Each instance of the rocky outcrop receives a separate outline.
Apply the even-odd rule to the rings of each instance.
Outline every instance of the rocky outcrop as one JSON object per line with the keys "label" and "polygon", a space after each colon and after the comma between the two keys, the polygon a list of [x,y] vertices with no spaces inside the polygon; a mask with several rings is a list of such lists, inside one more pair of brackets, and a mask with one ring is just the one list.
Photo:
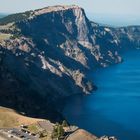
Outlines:
{"label": "rocky outcrop", "polygon": [[79,129],[77,130],[71,134],[65,139],[68,140],[117,140],[114,136],[108,137],[110,136],[103,136],[99,138],[92,134],[82,129]]}
{"label": "rocky outcrop", "polygon": [[117,140],[114,136],[110,137],[108,136],[104,136],[98,139],[96,140]]}
{"label": "rocky outcrop", "polygon": [[26,110],[34,106],[35,113],[38,109],[44,110],[50,106],[56,101],[74,94],[85,93],[87,94],[96,89],[96,87],[87,77],[87,72],[97,67],[106,67],[112,64],[118,63],[122,61],[122,57],[118,54],[125,45],[130,46],[139,46],[139,27],[119,28],[114,28],[99,26],[99,25],[88,20],[83,9],[77,6],[55,6],[13,15],[0,19],[0,30],[1,34],[10,34],[10,39],[4,39],[0,41],[0,69],[1,75],[0,79],[1,83],[0,100],[1,104],[9,104],[7,105],[16,107],[20,104],[17,110],[23,111],[21,108]]}
{"label": "rocky outcrop", "polygon": [[70,134],[66,140],[97,140],[97,137],[86,131],[82,129],[78,129],[78,130],[71,134]]}

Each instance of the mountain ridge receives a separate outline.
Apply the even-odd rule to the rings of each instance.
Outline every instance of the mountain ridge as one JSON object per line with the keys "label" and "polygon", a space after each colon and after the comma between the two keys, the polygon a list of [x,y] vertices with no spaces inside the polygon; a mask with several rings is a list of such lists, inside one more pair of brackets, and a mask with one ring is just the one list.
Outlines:
{"label": "mountain ridge", "polygon": [[13,15],[9,20],[9,16],[0,20],[0,37],[2,38],[0,41],[0,71],[2,74],[0,78],[1,83],[0,100],[2,106],[7,106],[15,109],[19,112],[25,112],[25,114],[30,116],[34,115],[38,117],[40,111],[40,115],[47,114],[52,114],[49,116],[56,116],[52,112],[51,106],[54,105],[54,110],[57,109],[57,101],[58,101],[75,94],[81,94],[83,93],[88,94],[97,89],[96,85],[87,77],[87,73],[99,67],[106,67],[123,61],[120,55],[119,55],[122,50],[139,47],[140,40],[139,36],[140,32],[140,28],[138,27],[114,28],[105,26],[101,26],[96,23],[90,21],[87,17],[83,9],[77,6],[54,6],[33,11],[29,11],[21,14]]}

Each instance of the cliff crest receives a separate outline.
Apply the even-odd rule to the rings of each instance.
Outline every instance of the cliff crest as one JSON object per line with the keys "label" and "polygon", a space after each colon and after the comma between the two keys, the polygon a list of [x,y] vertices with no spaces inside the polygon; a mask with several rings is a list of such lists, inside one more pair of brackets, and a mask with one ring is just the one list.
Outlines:
{"label": "cliff crest", "polygon": [[[17,108],[19,112],[27,110],[26,115],[31,115],[29,110],[34,106],[34,112],[51,105],[57,101],[74,94],[84,93],[88,94],[97,88],[88,78],[86,73],[98,67],[106,67],[112,64],[118,63],[122,61],[121,57],[119,53],[123,47],[124,49],[126,45],[139,47],[138,35],[136,36],[135,32],[139,33],[139,27],[119,28],[113,28],[101,26],[92,22],[87,18],[83,9],[77,6],[54,6],[27,12],[11,15],[0,20],[0,71],[2,73],[0,79],[1,83],[0,99],[1,105]],[[32,99],[32,105],[30,102]],[[20,106],[16,106],[20,104]]]}

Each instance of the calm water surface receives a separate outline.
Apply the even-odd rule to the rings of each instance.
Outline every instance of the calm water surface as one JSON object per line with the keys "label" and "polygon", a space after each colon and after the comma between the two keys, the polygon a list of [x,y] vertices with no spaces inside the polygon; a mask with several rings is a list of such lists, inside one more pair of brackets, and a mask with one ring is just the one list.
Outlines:
{"label": "calm water surface", "polygon": [[79,95],[71,98],[67,103],[64,109],[63,113],[65,117],[69,120],[69,122],[87,130],[99,136],[106,135],[112,135],[116,136],[120,140],[140,140],[140,50],[132,51],[128,53],[123,56],[124,62],[120,64],[112,66],[108,68],[103,69],[99,69],[94,72],[90,74],[93,80],[96,84],[98,86],[98,90],[92,94],[88,96],[81,96]]}

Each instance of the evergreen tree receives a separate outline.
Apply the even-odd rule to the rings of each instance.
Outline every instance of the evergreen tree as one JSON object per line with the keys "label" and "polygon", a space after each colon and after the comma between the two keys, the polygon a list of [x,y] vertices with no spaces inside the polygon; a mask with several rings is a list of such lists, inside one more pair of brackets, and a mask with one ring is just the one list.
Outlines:
{"label": "evergreen tree", "polygon": [[68,124],[65,119],[62,123],[63,128],[64,127],[68,127]]}
{"label": "evergreen tree", "polygon": [[58,138],[59,138],[64,135],[64,130],[62,125],[59,125],[57,128]]}
{"label": "evergreen tree", "polygon": [[63,126],[57,123],[54,127],[52,135],[53,138],[58,138],[58,139],[62,136],[64,135],[64,131]]}

